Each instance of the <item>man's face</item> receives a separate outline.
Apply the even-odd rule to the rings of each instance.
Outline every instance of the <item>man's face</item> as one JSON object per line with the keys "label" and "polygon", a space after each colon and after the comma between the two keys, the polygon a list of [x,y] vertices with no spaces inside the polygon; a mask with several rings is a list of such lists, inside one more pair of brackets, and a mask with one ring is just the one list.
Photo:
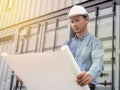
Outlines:
{"label": "man's face", "polygon": [[84,32],[87,28],[88,20],[89,18],[88,17],[84,18],[83,16],[77,15],[75,16],[70,17],[71,23],[72,28],[75,33],[80,33]]}

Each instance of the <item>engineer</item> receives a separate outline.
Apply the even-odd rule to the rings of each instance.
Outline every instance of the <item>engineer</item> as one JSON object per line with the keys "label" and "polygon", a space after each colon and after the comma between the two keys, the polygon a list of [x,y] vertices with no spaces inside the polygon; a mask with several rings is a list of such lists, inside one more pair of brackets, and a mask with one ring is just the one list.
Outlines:
{"label": "engineer", "polygon": [[102,42],[96,37],[94,36],[89,32],[88,31],[87,26],[89,21],[89,17],[88,13],[85,8],[79,5],[74,5],[70,10],[68,16],[71,22],[71,26],[73,31],[74,31],[75,35],[73,38],[66,42],[66,44],[70,49],[78,65],[82,72],[76,76],[76,81],[78,85],[83,86],[88,84],[90,88],[90,90],[95,90],[95,87],[97,83],[96,79],[102,72],[104,68],[103,59],[103,57],[104,51]]}

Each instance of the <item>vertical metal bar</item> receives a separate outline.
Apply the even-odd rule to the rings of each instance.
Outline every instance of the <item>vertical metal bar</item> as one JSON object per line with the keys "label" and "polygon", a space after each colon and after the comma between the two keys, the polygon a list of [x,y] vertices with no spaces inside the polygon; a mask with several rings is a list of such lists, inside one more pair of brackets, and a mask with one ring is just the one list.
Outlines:
{"label": "vertical metal bar", "polygon": [[31,29],[31,28],[30,26],[28,30],[27,39],[26,50],[25,52],[27,53],[28,52],[28,48],[29,40]]}
{"label": "vertical metal bar", "polygon": [[56,22],[55,32],[54,37],[54,42],[53,47],[53,51],[55,51],[56,43],[57,30],[58,28],[59,19],[57,19]]}
{"label": "vertical metal bar", "polygon": [[[5,59],[4,61],[3,57],[1,57],[1,61],[0,64],[1,62],[0,71],[0,75],[1,73],[0,78],[0,90],[3,82],[5,67]],[[3,87],[2,86],[2,88],[3,88]]]}
{"label": "vertical metal bar", "polygon": [[22,90],[23,83],[21,83],[20,88],[20,90]]}
{"label": "vertical metal bar", "polygon": [[48,22],[45,22],[45,26],[44,35],[42,39],[43,39],[42,50],[43,53],[44,51],[45,40],[45,36],[47,29]]}
{"label": "vertical metal bar", "polygon": [[14,89],[15,90],[17,90],[19,82],[20,81],[16,80],[16,85]]}
{"label": "vertical metal bar", "polygon": [[40,26],[40,30],[39,43],[39,52],[41,52],[42,40],[43,27],[44,26],[40,24],[41,28]]}
{"label": "vertical metal bar", "polygon": [[22,89],[23,82],[16,74],[16,81],[17,79],[16,83],[16,87],[17,89],[19,84],[20,84],[20,88],[19,86],[20,90]]}
{"label": "vertical metal bar", "polygon": [[99,7],[97,5],[96,10],[96,14],[95,12],[96,17],[95,22],[95,35],[97,38],[98,34],[98,21],[97,23],[98,19],[99,11]]}
{"label": "vertical metal bar", "polygon": [[12,73],[10,85],[10,90],[12,90],[13,83],[14,75],[14,71],[12,71]]}
{"label": "vertical metal bar", "polygon": [[[118,82],[119,84],[118,88],[120,89],[120,59],[119,62],[119,78]],[[119,55],[119,60],[120,58],[120,53]],[[120,38],[119,37],[119,39],[120,39]]]}
{"label": "vertical metal bar", "polygon": [[112,63],[112,86],[111,90],[112,90],[116,89],[114,87],[114,65],[115,59],[114,55],[115,49],[114,43],[115,35],[115,22],[116,8],[116,2],[113,2],[113,10],[112,8],[113,13],[112,24],[113,24],[112,29],[112,59],[111,57]]}
{"label": "vertical metal bar", "polygon": [[38,25],[37,36],[36,41],[35,52],[37,52],[38,42],[40,29],[40,24]]}
{"label": "vertical metal bar", "polygon": [[22,39],[22,43],[21,50],[21,55],[23,53],[24,41],[24,37],[20,38]]}
{"label": "vertical metal bar", "polygon": [[15,53],[15,55],[17,51],[18,53],[19,44],[20,40],[19,42],[20,38],[20,32],[22,29],[23,28],[19,28],[18,34],[19,33],[18,35],[16,48]]}

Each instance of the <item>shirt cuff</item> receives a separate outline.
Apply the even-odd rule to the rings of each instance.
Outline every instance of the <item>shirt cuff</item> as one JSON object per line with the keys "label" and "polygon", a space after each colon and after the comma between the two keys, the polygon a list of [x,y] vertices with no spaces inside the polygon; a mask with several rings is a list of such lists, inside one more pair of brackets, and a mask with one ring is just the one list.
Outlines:
{"label": "shirt cuff", "polygon": [[88,71],[88,75],[89,73],[92,77],[92,80],[96,79],[96,74],[94,72],[90,71]]}

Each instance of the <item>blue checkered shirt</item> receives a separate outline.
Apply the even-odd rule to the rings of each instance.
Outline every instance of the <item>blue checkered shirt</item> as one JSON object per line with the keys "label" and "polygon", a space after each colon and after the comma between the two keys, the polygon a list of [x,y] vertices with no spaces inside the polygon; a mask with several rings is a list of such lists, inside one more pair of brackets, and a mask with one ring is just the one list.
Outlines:
{"label": "blue checkered shirt", "polygon": [[83,35],[81,39],[78,39],[76,36],[74,37],[70,40],[65,43],[70,49],[77,63],[78,64],[81,71],[86,71],[91,75],[93,79],[92,84],[96,84],[95,85],[97,84],[96,77],[100,75],[103,70],[104,67],[102,66],[104,66],[103,61],[103,56],[104,52],[103,45],[100,40],[92,35],[88,32],[84,35]]}

